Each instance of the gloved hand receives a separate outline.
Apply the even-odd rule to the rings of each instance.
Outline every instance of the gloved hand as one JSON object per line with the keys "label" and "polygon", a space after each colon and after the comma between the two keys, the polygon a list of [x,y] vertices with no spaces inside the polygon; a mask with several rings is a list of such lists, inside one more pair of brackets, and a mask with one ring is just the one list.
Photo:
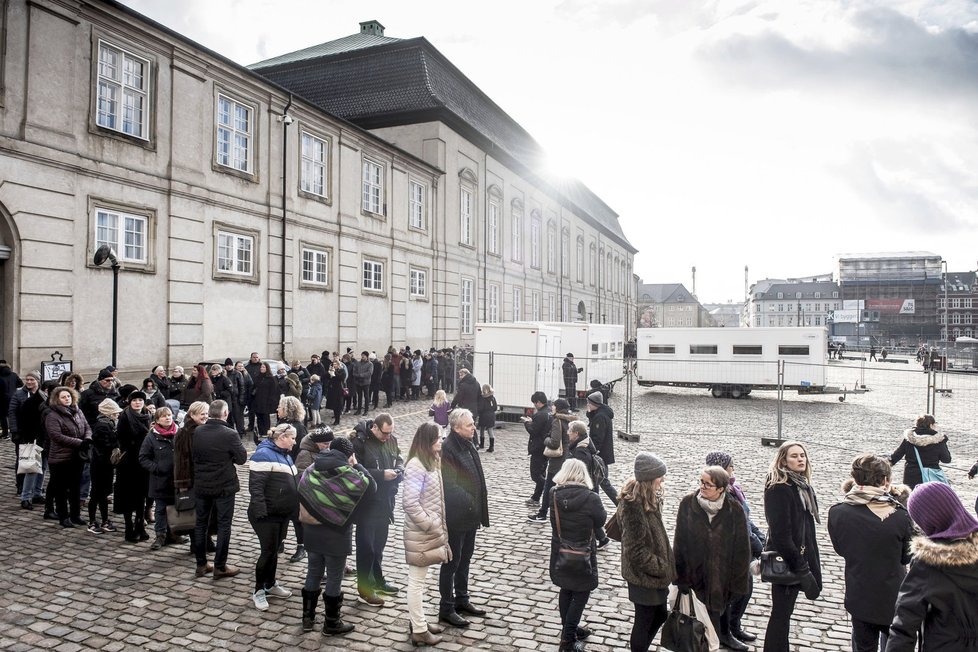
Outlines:
{"label": "gloved hand", "polygon": [[977,463],[969,470],[968,475],[969,480],[974,479],[977,474],[978,476],[978,463]]}
{"label": "gloved hand", "polygon": [[805,596],[810,600],[814,600],[819,597],[821,589],[814,575],[810,571],[801,577],[800,584]]}

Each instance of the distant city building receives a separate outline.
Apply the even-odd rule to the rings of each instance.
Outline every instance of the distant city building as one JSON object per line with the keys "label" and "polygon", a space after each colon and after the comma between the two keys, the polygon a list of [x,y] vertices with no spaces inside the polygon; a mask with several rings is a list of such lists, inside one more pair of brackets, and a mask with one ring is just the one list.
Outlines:
{"label": "distant city building", "polygon": [[839,337],[858,338],[858,343],[913,346],[920,342],[939,339],[941,334],[938,323],[938,298],[941,288],[941,256],[929,252],[911,251],[858,254],[842,254],[838,256],[837,276],[844,301],[843,313],[835,315],[833,322],[833,335]]}
{"label": "distant city building", "polygon": [[815,276],[806,281],[790,280],[783,281],[768,279],[759,281],[752,286],[746,312],[746,322],[748,326],[758,327],[828,326],[830,317],[834,311],[842,308],[840,290],[838,284],[830,280],[819,280],[820,276]]}
{"label": "distant city building", "polygon": [[742,326],[742,306],[732,303],[727,303],[723,304],[702,304],[704,309],[708,314],[713,326],[734,328]]}
{"label": "distant city building", "polygon": [[[947,274],[946,284],[941,285],[937,299],[938,323],[942,326],[940,338],[954,341],[961,337],[974,338],[978,332],[978,283],[976,271],[968,272],[951,272]],[[949,326],[944,329],[945,321],[949,322]],[[947,306],[945,309],[945,290],[947,299]]]}
{"label": "distant city building", "polygon": [[637,296],[638,327],[704,327],[714,325],[709,314],[694,296],[680,283],[669,283],[665,284],[639,284]]}

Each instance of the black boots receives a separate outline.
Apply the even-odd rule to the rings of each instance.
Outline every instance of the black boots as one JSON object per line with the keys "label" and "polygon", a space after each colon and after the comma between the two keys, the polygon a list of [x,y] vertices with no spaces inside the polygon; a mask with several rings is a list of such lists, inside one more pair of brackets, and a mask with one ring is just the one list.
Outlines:
{"label": "black boots", "polygon": [[343,598],[342,593],[338,596],[323,596],[325,621],[322,631],[324,636],[345,634],[354,630],[354,626],[343,622],[340,615]]}
{"label": "black boots", "polygon": [[303,601],[302,624],[302,628],[303,632],[308,632],[313,631],[315,624],[315,618],[320,592],[319,590],[309,591],[303,589],[301,592]]}

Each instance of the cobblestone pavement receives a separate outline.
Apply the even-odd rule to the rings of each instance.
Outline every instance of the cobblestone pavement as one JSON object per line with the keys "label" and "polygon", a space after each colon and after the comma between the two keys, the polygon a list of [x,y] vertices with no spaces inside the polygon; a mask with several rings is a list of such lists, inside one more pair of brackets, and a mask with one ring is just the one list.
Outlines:
{"label": "cobblestone pavement", "polygon": [[[147,543],[130,546],[117,534],[91,535],[82,528],[64,530],[54,522],[41,521],[41,511],[22,511],[13,495],[12,445],[0,442],[0,483],[6,495],[0,506],[0,544],[5,553],[0,574],[0,650],[215,650],[219,649],[409,650],[407,612],[403,591],[380,609],[354,603],[355,581],[346,579],[344,618],[356,625],[354,634],[329,639],[316,632],[301,633],[301,589],[306,563],[288,564],[295,543],[290,534],[280,566],[280,581],[294,592],[292,599],[272,602],[268,612],[257,612],[251,602],[252,570],[258,551],[257,539],[246,519],[248,468],[238,470],[242,485],[236,510],[229,562],[242,567],[242,574],[230,580],[194,579],[194,561],[184,545],[151,552]],[[507,424],[497,432],[497,452],[483,455],[490,495],[491,528],[479,533],[471,575],[473,601],[490,610],[487,619],[474,618],[468,630],[449,629],[440,650],[556,650],[558,635],[556,592],[547,575],[550,526],[526,522],[528,489],[525,433],[520,425]],[[832,371],[848,378],[862,372],[872,392],[839,402],[836,397],[786,397],[783,413],[784,433],[809,442],[823,524],[818,532],[826,587],[818,601],[798,600],[791,640],[796,650],[848,650],[849,624],[843,605],[843,565],[831,549],[823,523],[854,454],[861,450],[892,451],[912,416],[925,410],[926,374],[881,375],[882,371],[861,372],[854,365]],[[774,449],[762,447],[760,439],[777,433],[777,403],[774,393],[756,393],[746,400],[713,399],[705,391],[636,388],[632,403],[633,431],[643,433],[639,443],[616,442],[617,465],[611,467],[612,480],[619,486],[630,474],[631,460],[638,451],[652,450],[668,462],[666,520],[671,530],[680,496],[692,490],[706,452],[720,448],[733,453],[738,477],[752,505],[754,519],[763,528],[762,481]],[[593,593],[583,621],[595,630],[587,648],[597,651],[626,649],[632,611],[619,570],[619,551],[615,543],[599,555],[601,586]],[[969,483],[964,474],[976,457],[974,381],[958,380],[954,398],[938,399],[938,420],[949,432],[955,461],[948,474],[968,506],[974,504],[977,482]],[[402,451],[406,455],[414,429],[427,418],[427,403],[396,403],[395,421]],[[398,508],[385,563],[389,581],[403,587],[407,582]],[[770,604],[768,587],[758,582],[744,628],[762,634]],[[621,384],[612,400],[618,429],[624,426],[625,399]],[[429,574],[427,611],[433,619],[437,608],[437,586]],[[351,427],[355,419],[345,416],[342,426]]]}

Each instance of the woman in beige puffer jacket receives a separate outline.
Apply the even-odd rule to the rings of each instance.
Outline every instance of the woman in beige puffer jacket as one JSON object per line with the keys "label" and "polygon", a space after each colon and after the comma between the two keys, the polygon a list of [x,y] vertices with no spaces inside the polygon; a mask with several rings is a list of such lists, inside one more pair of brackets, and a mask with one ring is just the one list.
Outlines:
{"label": "woman in beige puffer jacket", "polygon": [[405,468],[402,486],[402,503],[404,514],[404,544],[406,560],[409,566],[407,597],[411,626],[411,640],[414,645],[434,645],[442,639],[433,635],[442,631],[439,626],[428,624],[423,611],[423,596],[428,567],[449,561],[451,557],[445,520],[445,505],[440,466],[441,430],[435,423],[425,423],[420,426],[413,439]]}

